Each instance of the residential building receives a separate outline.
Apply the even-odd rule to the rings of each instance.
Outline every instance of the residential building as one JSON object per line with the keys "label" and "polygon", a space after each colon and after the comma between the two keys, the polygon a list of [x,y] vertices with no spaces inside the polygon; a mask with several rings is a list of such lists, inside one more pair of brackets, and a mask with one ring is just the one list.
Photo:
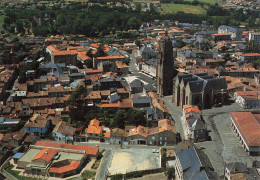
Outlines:
{"label": "residential building", "polygon": [[214,171],[214,169],[207,155],[202,151],[198,149],[197,150],[194,146],[189,148],[182,151],[176,153],[175,168],[175,179],[178,180],[186,180],[205,179],[216,180],[218,179],[217,175]]}
{"label": "residential building", "polygon": [[260,108],[260,92],[258,91],[236,91],[234,94],[235,102],[238,103],[241,107],[246,108]]}
{"label": "residential building", "polygon": [[173,145],[177,143],[176,141],[177,131],[176,132],[174,121],[167,119],[163,119],[158,121],[158,126],[153,128],[144,127],[139,125],[138,127],[129,130],[128,138],[129,144],[154,145],[160,146],[167,145]]}
{"label": "residential building", "polygon": [[242,38],[242,31],[239,29],[224,25],[222,25],[218,27],[218,33],[227,33],[231,34],[231,38],[234,40],[241,40]]}
{"label": "residential building", "polygon": [[47,133],[50,127],[50,120],[47,120],[46,117],[42,116],[39,114],[34,114],[33,117],[28,120],[24,126],[25,128],[25,132],[26,132],[33,135],[42,135]]}
{"label": "residential building", "polygon": [[207,127],[203,120],[201,118],[201,112],[197,106],[189,105],[184,105],[183,108],[183,122],[185,125],[185,129],[189,139],[192,140],[196,141],[195,142],[208,140],[207,139]]}
{"label": "residential building", "polygon": [[100,121],[96,119],[92,119],[94,120],[91,120],[89,126],[88,124],[88,128],[86,128],[86,129],[85,133],[86,131],[87,140],[95,140],[100,141],[100,139],[103,135],[103,128],[105,127],[101,126],[100,125]]}
{"label": "residential building", "polygon": [[260,45],[260,32],[249,32],[249,41],[253,41],[255,43],[253,44]]}
{"label": "residential building", "polygon": [[54,128],[52,134],[55,140],[60,141],[62,140],[63,141],[67,142],[69,140],[73,141],[74,139],[75,129],[72,127],[65,124],[67,123],[63,121],[59,121]]}
{"label": "residential building", "polygon": [[248,53],[246,54],[242,54],[241,59],[244,63],[247,63],[255,61],[260,60],[260,54],[258,53]]}

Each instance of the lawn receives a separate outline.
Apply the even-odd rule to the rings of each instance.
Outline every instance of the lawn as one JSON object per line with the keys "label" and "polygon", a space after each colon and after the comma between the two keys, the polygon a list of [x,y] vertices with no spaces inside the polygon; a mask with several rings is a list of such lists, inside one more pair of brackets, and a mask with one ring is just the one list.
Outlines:
{"label": "lawn", "polygon": [[[200,2],[208,4],[212,4],[213,5],[219,1],[216,0],[197,0]],[[186,1],[190,1],[191,2],[195,0],[184,0]]]}
{"label": "lawn", "polygon": [[181,4],[162,4],[162,8],[164,13],[178,13],[176,12],[181,11],[185,13],[200,14],[205,14],[206,12],[207,11],[200,6],[197,6]]}
{"label": "lawn", "polygon": [[94,178],[96,174],[96,172],[90,171],[85,170],[82,174],[82,178],[85,179],[94,179]]}
{"label": "lawn", "polygon": [[92,167],[90,168],[94,169],[97,169],[99,167],[101,160],[96,160]]}
{"label": "lawn", "polygon": [[11,174],[15,177],[20,180],[40,180],[37,178],[35,178],[23,176],[19,175],[20,171],[12,170],[13,166],[13,165],[10,164],[6,170],[7,172]]}

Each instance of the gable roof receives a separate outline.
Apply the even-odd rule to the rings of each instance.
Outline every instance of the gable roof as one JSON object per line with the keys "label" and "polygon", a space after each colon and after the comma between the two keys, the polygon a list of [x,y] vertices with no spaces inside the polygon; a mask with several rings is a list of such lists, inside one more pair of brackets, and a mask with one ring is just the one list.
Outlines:
{"label": "gable roof", "polygon": [[47,148],[42,150],[31,160],[33,161],[39,159],[43,160],[47,163],[59,152],[55,150],[50,148]]}
{"label": "gable roof", "polygon": [[41,141],[37,141],[35,145],[47,147],[60,148],[68,149],[79,150],[83,150],[85,151],[87,155],[97,155],[97,154],[99,150],[99,148],[97,147],[90,146],[78,145],[66,144],[53,142]]}

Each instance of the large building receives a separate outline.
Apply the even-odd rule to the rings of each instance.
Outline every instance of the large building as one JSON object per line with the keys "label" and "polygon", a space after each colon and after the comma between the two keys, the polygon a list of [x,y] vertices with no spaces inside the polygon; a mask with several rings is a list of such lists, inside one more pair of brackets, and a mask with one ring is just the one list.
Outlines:
{"label": "large building", "polygon": [[173,90],[172,87],[172,80],[175,75],[176,75],[176,71],[174,69],[173,53],[173,49],[172,42],[169,36],[165,35],[161,40],[159,46],[159,53],[157,62],[156,81],[157,89],[157,93],[163,96],[170,95],[172,95]]}
{"label": "large building", "polygon": [[249,36],[249,40],[255,41],[254,42],[254,44],[259,45],[260,45],[260,32],[256,33],[251,33],[250,31]]}
{"label": "large building", "polygon": [[243,147],[249,155],[260,155],[260,114],[253,114],[250,112],[230,112],[230,116],[232,124],[231,124],[233,128]]}
{"label": "large building", "polygon": [[66,144],[50,142],[41,141],[37,141],[35,145],[30,146],[27,152],[20,157],[17,162],[17,168],[21,169],[25,169],[25,173],[30,174],[42,176],[46,178],[50,177],[58,177],[62,178],[73,175],[78,174],[86,164],[87,158],[91,158],[96,157],[99,151],[99,147],[95,147],[79,145]]}
{"label": "large building", "polygon": [[225,78],[214,78],[214,76],[209,73],[201,73],[197,74],[179,74],[177,75],[173,86],[174,90],[173,97],[173,101],[177,106],[190,105],[195,105],[199,107],[201,109],[210,108],[215,105],[224,104],[228,95],[227,83],[226,82]]}

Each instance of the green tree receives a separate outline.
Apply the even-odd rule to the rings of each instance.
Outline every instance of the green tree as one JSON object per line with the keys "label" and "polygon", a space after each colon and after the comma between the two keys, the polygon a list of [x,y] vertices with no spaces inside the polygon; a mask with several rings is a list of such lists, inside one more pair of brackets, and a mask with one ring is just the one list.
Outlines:
{"label": "green tree", "polygon": [[92,59],[88,59],[83,63],[89,68],[93,68],[93,63]]}
{"label": "green tree", "polygon": [[80,85],[71,95],[67,101],[66,100],[66,105],[71,107],[74,108],[82,108],[84,107],[83,100],[85,96],[87,96],[88,93],[87,92],[86,88],[82,85]]}
{"label": "green tree", "polygon": [[124,111],[126,110],[118,110],[115,114],[113,118],[112,127],[117,127],[123,129],[125,126],[125,121],[124,116],[126,112]]}
{"label": "green tree", "polygon": [[129,109],[125,115],[125,118],[127,121],[129,125],[133,125],[137,126],[140,125],[144,126],[148,123],[147,122],[145,115],[145,112],[141,110],[134,109],[130,109],[130,111]]}
{"label": "green tree", "polygon": [[97,49],[96,56],[96,57],[100,57],[107,56],[106,52],[104,50],[104,45],[102,44],[101,43]]}

